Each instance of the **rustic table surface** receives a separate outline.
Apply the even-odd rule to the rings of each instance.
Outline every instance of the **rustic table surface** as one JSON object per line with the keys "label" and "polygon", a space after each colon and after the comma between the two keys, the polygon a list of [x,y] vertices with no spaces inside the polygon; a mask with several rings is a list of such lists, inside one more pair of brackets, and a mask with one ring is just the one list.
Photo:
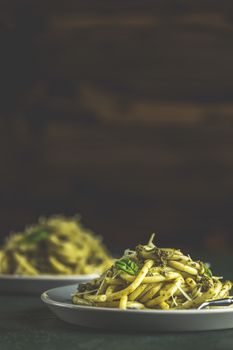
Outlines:
{"label": "rustic table surface", "polygon": [[[11,295],[0,295],[0,303],[1,307],[0,318],[0,350],[34,350],[41,349],[45,350],[88,349],[99,349],[103,350],[111,348],[111,350],[120,349],[120,350],[137,349],[143,350],[152,349],[186,349],[190,350],[195,349],[217,349],[222,350],[233,349],[233,329],[220,331],[173,333],[159,333],[155,331],[153,334],[139,333],[135,334],[126,332],[122,332],[90,329],[74,326],[65,323],[56,318],[40,300],[39,296],[35,296],[17,295],[16,293]],[[232,277],[231,269],[233,257],[217,257],[213,265],[218,266],[216,273],[222,271],[227,279]]]}

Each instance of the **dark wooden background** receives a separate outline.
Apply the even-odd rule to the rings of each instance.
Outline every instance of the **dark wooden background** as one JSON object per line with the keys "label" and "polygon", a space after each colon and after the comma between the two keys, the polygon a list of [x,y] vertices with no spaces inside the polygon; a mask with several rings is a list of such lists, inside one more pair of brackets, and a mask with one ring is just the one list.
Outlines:
{"label": "dark wooden background", "polygon": [[155,231],[161,243],[212,249],[231,250],[232,239],[233,178],[233,2],[229,0],[154,1],[144,0],[125,1],[37,0],[2,0],[0,4],[0,159],[0,231],[2,237],[12,230],[20,229],[27,223],[33,222],[41,215],[56,213],[74,214],[81,211],[85,225],[104,235],[107,244],[112,248],[118,249],[145,240],[151,232]]}

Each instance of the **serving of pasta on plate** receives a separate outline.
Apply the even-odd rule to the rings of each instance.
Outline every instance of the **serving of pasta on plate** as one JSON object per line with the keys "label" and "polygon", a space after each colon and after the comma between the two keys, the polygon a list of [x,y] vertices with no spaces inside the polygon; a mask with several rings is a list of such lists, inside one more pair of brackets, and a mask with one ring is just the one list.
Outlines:
{"label": "serving of pasta on plate", "polygon": [[26,227],[22,232],[12,233],[6,240],[2,247],[0,247],[0,275],[38,276],[43,275],[76,275],[99,274],[106,270],[112,263],[112,258],[102,243],[101,237],[93,234],[94,233],[82,226],[78,217],[52,216],[48,218],[40,218],[37,224]]}
{"label": "serving of pasta on plate", "polygon": [[90,282],[84,284],[80,284],[76,293],[72,295],[72,302],[78,305],[96,307],[127,309],[155,309],[166,310],[189,309],[197,309],[203,302],[228,297],[232,287],[232,281],[223,281],[221,277],[213,275],[209,267],[201,261],[193,261],[189,255],[184,255],[179,249],[165,248],[159,248],[153,243],[154,237],[154,233],[146,245],[138,244],[134,250],[126,250],[121,259],[116,260],[112,266],[108,269],[98,278]]}

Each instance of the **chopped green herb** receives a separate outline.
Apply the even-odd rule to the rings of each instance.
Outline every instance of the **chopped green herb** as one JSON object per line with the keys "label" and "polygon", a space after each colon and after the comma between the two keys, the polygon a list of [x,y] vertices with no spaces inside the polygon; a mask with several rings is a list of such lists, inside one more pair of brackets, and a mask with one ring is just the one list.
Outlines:
{"label": "chopped green herb", "polygon": [[133,261],[129,259],[125,258],[122,259],[115,262],[115,267],[119,270],[121,270],[131,275],[136,275],[139,269],[138,265]]}
{"label": "chopped green herb", "polygon": [[37,243],[47,239],[49,235],[49,232],[45,230],[41,229],[42,230],[38,230],[34,232],[27,236],[24,240],[25,243]]}

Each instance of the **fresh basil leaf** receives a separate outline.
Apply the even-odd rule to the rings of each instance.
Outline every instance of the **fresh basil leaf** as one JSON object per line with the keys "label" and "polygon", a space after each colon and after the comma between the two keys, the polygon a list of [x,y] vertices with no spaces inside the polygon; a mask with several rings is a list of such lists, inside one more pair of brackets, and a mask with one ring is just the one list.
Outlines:
{"label": "fresh basil leaf", "polygon": [[138,265],[133,261],[129,259],[125,258],[122,259],[115,262],[115,267],[119,270],[121,270],[131,275],[136,275],[139,269]]}
{"label": "fresh basil leaf", "polygon": [[24,240],[25,243],[29,243],[29,244],[33,243],[37,243],[47,239],[49,235],[49,232],[43,229],[39,230],[38,230],[34,232],[27,236]]}

